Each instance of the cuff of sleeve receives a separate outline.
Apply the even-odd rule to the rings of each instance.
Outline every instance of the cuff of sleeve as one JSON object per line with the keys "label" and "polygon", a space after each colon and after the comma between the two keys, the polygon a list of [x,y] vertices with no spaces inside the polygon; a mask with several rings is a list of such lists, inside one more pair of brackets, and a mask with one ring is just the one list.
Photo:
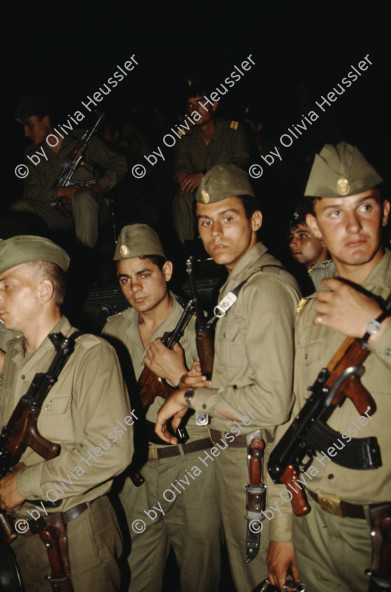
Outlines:
{"label": "cuff of sleeve", "polygon": [[196,388],[193,397],[192,406],[196,411],[210,415],[212,415],[215,409],[220,398],[218,394],[218,389],[202,388]]}
{"label": "cuff of sleeve", "polygon": [[282,513],[282,515],[275,516],[274,519],[271,520],[269,528],[269,540],[271,541],[284,543],[285,542],[292,542],[292,517],[291,513]]}
{"label": "cuff of sleeve", "polygon": [[379,354],[386,354],[390,356],[390,364],[391,362],[391,320],[388,320],[388,322],[381,334],[376,341],[368,344],[369,351]]}
{"label": "cuff of sleeve", "polygon": [[26,499],[34,500],[35,499],[42,499],[45,495],[46,492],[42,492],[41,481],[41,474],[43,463],[18,470],[16,481],[17,488],[20,494]]}

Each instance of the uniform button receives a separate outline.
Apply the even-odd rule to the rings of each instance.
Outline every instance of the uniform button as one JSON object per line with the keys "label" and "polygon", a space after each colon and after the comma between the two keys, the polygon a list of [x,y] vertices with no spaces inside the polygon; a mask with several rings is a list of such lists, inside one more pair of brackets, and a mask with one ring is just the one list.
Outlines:
{"label": "uniform button", "polygon": [[391,348],[387,348],[385,351],[386,355],[391,355]]}
{"label": "uniform button", "polygon": [[328,479],[333,479],[334,477],[334,475],[333,474],[329,474],[328,477]]}
{"label": "uniform button", "polygon": [[206,409],[206,404],[203,404],[202,407],[204,409]]}
{"label": "uniform button", "polygon": [[25,379],[25,375],[21,375],[21,379],[24,380]]}

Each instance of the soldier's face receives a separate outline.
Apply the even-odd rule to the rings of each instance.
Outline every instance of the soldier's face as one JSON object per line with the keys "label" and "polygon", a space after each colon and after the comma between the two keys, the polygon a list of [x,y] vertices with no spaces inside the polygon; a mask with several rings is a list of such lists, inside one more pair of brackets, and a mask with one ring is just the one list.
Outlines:
{"label": "soldier's face", "polygon": [[317,263],[323,260],[326,250],[322,240],[314,236],[314,235],[306,224],[299,224],[298,226],[291,229],[289,237],[289,245],[292,256],[298,263],[309,266]]}
{"label": "soldier's face", "polygon": [[162,270],[148,258],[144,259],[136,258],[118,261],[117,266],[117,275],[123,294],[131,306],[140,313],[146,313],[158,307],[168,296],[168,292],[167,283],[170,279],[172,275],[172,262],[166,261]]}
{"label": "soldier's face", "polygon": [[351,268],[368,264],[368,271],[381,259],[383,252],[381,237],[381,230],[387,223],[390,208],[390,204],[387,200],[381,203],[377,189],[372,189],[362,193],[342,198],[325,197],[315,201],[314,206],[315,216],[307,214],[307,222],[314,234],[319,238],[323,238],[334,260],[339,273],[344,273]]}
{"label": "soldier's face", "polygon": [[212,105],[206,101],[206,99],[202,96],[197,95],[196,97],[192,97],[187,100],[187,111],[190,116],[195,111],[202,117],[196,121],[196,125],[201,125],[213,119],[213,112],[217,109],[218,103],[216,102]]}
{"label": "soldier's face", "polygon": [[37,145],[44,141],[51,130],[51,126],[49,116],[44,116],[41,120],[37,115],[32,115],[24,120],[23,123],[25,136],[30,138],[33,144]]}
{"label": "soldier's face", "polygon": [[241,201],[238,197],[230,197],[212,204],[197,203],[196,210],[199,232],[207,253],[213,258],[216,263],[225,265],[228,271],[231,272],[242,256],[256,244],[257,240],[256,231],[262,226],[262,215],[259,210],[255,211],[250,220],[246,216],[245,210]]}
{"label": "soldier's face", "polygon": [[24,264],[11,268],[0,275],[0,319],[4,324],[5,328],[15,331],[20,331],[25,333],[34,322],[37,314],[37,306],[40,302],[39,297],[39,291],[40,283],[36,278],[33,267]]}

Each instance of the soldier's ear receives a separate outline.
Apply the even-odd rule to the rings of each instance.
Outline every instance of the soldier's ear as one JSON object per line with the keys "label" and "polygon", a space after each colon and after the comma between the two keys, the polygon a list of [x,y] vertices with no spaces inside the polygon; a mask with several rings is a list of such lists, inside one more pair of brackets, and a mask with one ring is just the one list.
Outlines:
{"label": "soldier's ear", "polygon": [[321,239],[323,238],[321,233],[316,219],[314,215],[312,214],[307,214],[306,217],[306,223],[307,225],[310,229],[312,233],[316,238]]}
{"label": "soldier's ear", "polygon": [[388,200],[384,200],[383,205],[383,212],[382,225],[383,227],[387,225],[389,215],[390,211],[390,203]]}
{"label": "soldier's ear", "polygon": [[251,229],[256,232],[257,231],[261,228],[263,220],[262,214],[260,210],[257,210],[252,214],[251,219]]}
{"label": "soldier's ear", "polygon": [[52,281],[48,279],[41,279],[38,285],[38,297],[41,303],[45,303],[49,301],[53,296],[54,292],[54,286]]}
{"label": "soldier's ear", "polygon": [[170,281],[171,278],[173,273],[173,262],[166,260],[162,268],[162,271],[166,282]]}

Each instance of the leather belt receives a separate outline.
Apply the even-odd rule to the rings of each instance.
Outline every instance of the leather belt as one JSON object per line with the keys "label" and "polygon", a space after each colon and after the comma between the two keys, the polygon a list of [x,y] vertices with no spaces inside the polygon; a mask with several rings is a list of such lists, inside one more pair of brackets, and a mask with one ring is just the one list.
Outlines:
{"label": "leather belt", "polygon": [[[38,534],[46,525],[46,519],[42,516],[36,520],[26,520],[22,518],[17,518],[9,516],[14,524],[18,523],[18,527],[14,529],[17,534],[27,535],[31,535]],[[64,512],[60,513],[64,524],[66,524],[73,520],[83,513],[88,507],[88,503],[82,503]],[[22,526],[21,522],[25,523]]]}
{"label": "leather belt", "polygon": [[328,494],[318,494],[306,489],[310,495],[321,507],[325,511],[333,515],[344,517],[364,519],[366,518],[364,506],[349,503],[341,500],[336,496]]}
{"label": "leather belt", "polygon": [[162,459],[181,455],[181,451],[185,454],[196,452],[210,448],[211,448],[212,444],[211,440],[208,438],[204,438],[204,439],[179,445],[173,445],[166,447],[162,448],[158,448],[149,442],[148,445],[148,460],[158,460]]}
{"label": "leather belt", "polygon": [[236,436],[231,433],[234,438],[233,442],[228,442],[228,440],[224,440],[224,433],[214,429],[209,429],[210,433],[213,444],[223,439],[228,445],[228,447],[237,448],[241,448],[245,447],[247,450],[247,444],[246,435],[242,435]]}

